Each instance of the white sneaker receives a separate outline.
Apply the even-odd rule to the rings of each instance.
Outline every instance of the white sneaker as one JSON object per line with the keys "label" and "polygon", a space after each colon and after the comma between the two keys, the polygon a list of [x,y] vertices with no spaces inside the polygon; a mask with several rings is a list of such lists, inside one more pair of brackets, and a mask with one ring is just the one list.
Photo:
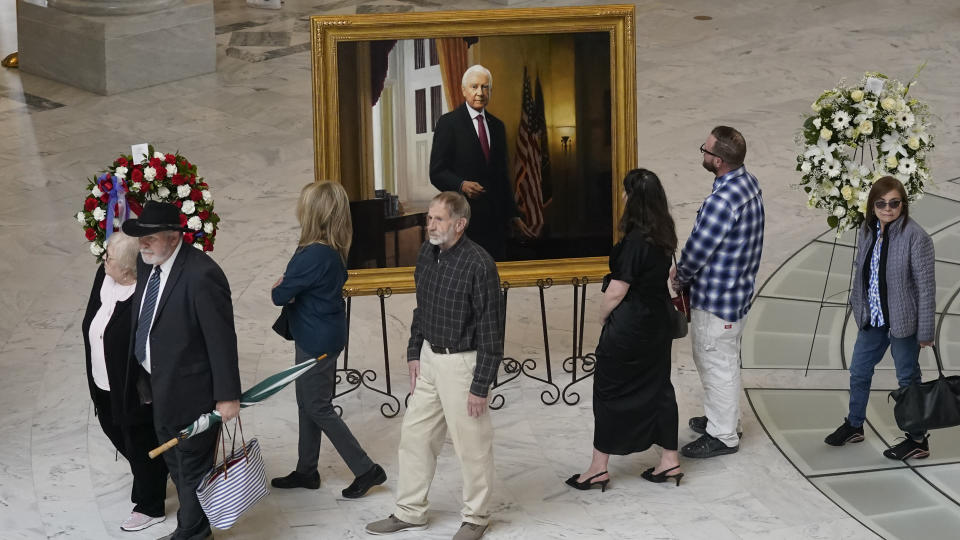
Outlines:
{"label": "white sneaker", "polygon": [[121,529],[128,532],[139,531],[164,521],[166,516],[153,517],[134,511],[130,515],[121,525]]}

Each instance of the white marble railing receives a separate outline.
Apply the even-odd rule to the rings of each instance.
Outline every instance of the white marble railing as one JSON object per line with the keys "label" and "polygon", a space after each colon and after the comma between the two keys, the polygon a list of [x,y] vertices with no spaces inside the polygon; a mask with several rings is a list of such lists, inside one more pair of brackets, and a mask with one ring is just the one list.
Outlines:
{"label": "white marble railing", "polygon": [[183,0],[48,0],[48,6],[72,13],[87,15],[129,15],[150,13],[174,6],[183,2]]}

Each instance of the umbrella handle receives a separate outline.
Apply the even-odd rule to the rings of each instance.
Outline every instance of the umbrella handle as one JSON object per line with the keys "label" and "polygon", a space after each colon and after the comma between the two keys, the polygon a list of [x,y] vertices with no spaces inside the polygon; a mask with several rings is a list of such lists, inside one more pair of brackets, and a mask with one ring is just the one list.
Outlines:
{"label": "umbrella handle", "polygon": [[173,438],[168,441],[160,446],[150,451],[148,454],[151,459],[155,458],[159,455],[166,451],[175,446],[179,443],[179,438]]}

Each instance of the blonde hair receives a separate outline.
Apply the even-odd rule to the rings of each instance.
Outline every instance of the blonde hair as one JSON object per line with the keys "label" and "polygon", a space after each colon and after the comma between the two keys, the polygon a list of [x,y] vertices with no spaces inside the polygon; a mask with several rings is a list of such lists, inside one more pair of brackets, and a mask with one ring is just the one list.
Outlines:
{"label": "blonde hair", "polygon": [[307,184],[302,188],[296,211],[296,215],[302,229],[298,246],[302,247],[316,243],[327,245],[338,252],[346,266],[353,233],[349,201],[346,191],[341,184],[328,180],[324,180]]}

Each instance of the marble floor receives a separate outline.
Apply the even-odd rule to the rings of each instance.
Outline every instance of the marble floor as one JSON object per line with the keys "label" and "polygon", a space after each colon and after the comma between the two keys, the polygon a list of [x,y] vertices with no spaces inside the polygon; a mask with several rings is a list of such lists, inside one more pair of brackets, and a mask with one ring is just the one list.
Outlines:
{"label": "marble floor", "polygon": [[[88,178],[132,143],[146,142],[187,155],[211,185],[223,223],[213,256],[225,270],[233,290],[244,386],[291,363],[292,350],[268,328],[276,313],[266,294],[291,254],[297,231],[292,209],[298,189],[313,178],[311,91],[307,17],[314,14],[499,7],[489,0],[288,0],[280,12],[247,8],[241,0],[216,0],[218,72],[105,98],[11,70],[0,72],[0,238],[0,538],[155,538],[172,530],[175,499],[170,488],[167,522],[140,533],[122,533],[117,526],[130,510],[128,473],[97,426],[84,385],[80,320],[95,268],[74,217]],[[665,182],[682,237],[712,180],[700,167],[699,146],[712,126],[726,123],[740,128],[748,140],[747,166],[762,182],[768,219],[760,281],[774,280],[779,268],[825,231],[825,222],[794,189],[794,138],[812,99],[843,76],[853,80],[869,69],[906,80],[926,61],[916,92],[939,117],[932,163],[937,196],[960,201],[960,16],[954,0],[736,1],[637,2],[638,148],[641,164],[657,172]],[[848,494],[849,483],[798,468],[764,429],[769,422],[753,389],[742,396],[744,438],[740,453],[702,462],[687,461],[681,487],[645,483],[638,474],[658,459],[655,450],[611,461],[610,491],[572,492],[561,481],[587,465],[591,443],[590,383],[578,383],[579,403],[543,405],[544,385],[525,377],[503,387],[504,407],[494,413],[497,469],[491,538],[743,538],[877,538],[857,519],[893,512],[894,519],[943,508],[939,499],[916,505],[885,494],[920,478],[910,470],[890,469],[874,485],[882,501],[844,510],[827,496]],[[327,444],[321,455],[322,488],[315,492],[273,492],[232,529],[216,533],[217,538],[364,538],[363,523],[390,513],[400,419],[383,417],[384,396],[364,388],[337,400],[357,437],[392,478],[361,500],[344,500],[338,493],[353,477]],[[826,348],[809,374],[800,365],[773,365],[769,355],[744,354],[744,388],[839,393],[847,386],[842,361]],[[286,474],[295,462],[296,428],[294,394],[285,392],[244,414],[246,430],[261,441],[268,475]],[[509,295],[507,354],[539,359],[538,374],[545,374],[537,290],[516,288]],[[379,369],[382,375],[370,385],[384,388],[379,306],[375,297],[354,300],[350,367]],[[432,495],[431,529],[409,538],[449,538],[458,526],[459,473],[449,443],[444,449]],[[393,393],[401,395],[407,381],[402,351],[413,301],[408,295],[390,298],[386,309]],[[570,350],[571,287],[556,286],[546,291],[554,375]],[[681,418],[701,414],[699,382],[687,339],[673,347]],[[0,3],[0,56],[17,49],[14,5]],[[597,289],[587,290],[586,349],[597,343]],[[938,486],[951,486],[955,465],[922,471]],[[937,244],[939,258],[956,261],[957,243]],[[874,529],[892,538],[902,533],[903,520]],[[876,388],[893,387],[893,373],[884,369],[876,376]],[[510,3],[522,7],[596,3],[531,1]],[[835,412],[827,410],[817,422],[836,424]],[[929,529],[924,538],[951,538]],[[937,275],[947,288],[953,272]],[[681,443],[695,436],[682,426]],[[814,294],[807,287],[791,296]],[[807,250],[811,262],[823,255]]]}

